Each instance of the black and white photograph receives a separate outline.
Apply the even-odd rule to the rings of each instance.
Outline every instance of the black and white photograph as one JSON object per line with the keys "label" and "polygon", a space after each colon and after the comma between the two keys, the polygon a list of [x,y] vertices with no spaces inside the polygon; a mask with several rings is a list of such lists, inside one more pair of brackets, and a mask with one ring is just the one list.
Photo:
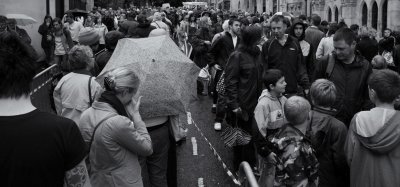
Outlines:
{"label": "black and white photograph", "polygon": [[337,187],[400,187],[400,0],[0,0],[0,187]]}

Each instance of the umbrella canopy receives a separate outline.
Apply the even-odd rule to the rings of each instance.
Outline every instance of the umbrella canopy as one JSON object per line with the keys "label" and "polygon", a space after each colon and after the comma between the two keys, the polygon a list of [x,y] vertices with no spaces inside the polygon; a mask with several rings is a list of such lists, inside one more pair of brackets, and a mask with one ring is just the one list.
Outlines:
{"label": "umbrella canopy", "polygon": [[17,25],[22,26],[24,26],[36,23],[38,22],[33,18],[24,14],[8,14],[5,16],[9,19],[15,19],[17,24]]}
{"label": "umbrella canopy", "polygon": [[121,67],[130,68],[138,75],[141,80],[141,84],[139,88],[139,95],[143,96],[141,101],[140,112],[143,118],[148,118],[162,116],[178,115],[186,112],[189,106],[190,101],[196,97],[196,81],[200,70],[176,45],[169,36],[164,36],[136,39],[125,38],[120,40],[109,61],[103,70],[97,78],[97,80],[102,86],[104,78],[108,71]]}
{"label": "umbrella canopy", "polygon": [[65,12],[65,14],[72,13],[72,14],[77,13],[88,14],[88,12],[84,10],[82,10],[75,8],[76,9],[69,10]]}
{"label": "umbrella canopy", "polygon": [[76,9],[69,10],[65,12],[65,14],[69,14],[70,13],[75,17],[81,17],[81,16],[85,17],[90,13],[86,12],[88,11],[82,10],[75,8]]}

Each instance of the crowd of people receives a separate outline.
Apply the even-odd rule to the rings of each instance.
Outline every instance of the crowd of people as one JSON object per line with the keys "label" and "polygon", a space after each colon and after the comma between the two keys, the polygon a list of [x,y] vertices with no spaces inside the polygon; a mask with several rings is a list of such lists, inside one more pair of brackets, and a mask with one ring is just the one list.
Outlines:
{"label": "crowd of people", "polygon": [[83,19],[68,13],[63,19],[46,16],[38,31],[42,36],[42,47],[46,55],[46,65],[57,64],[61,71],[59,78],[55,83],[52,97],[54,109],[58,116],[40,111],[30,103],[30,85],[37,69],[32,63],[38,57],[30,45],[30,39],[24,30],[15,25],[15,21],[0,15],[0,141],[3,148],[0,155],[0,177],[6,186],[44,186],[88,186],[177,186],[176,142],[171,131],[170,115],[143,120],[139,112],[140,98],[136,94],[141,81],[134,72],[125,68],[118,68],[106,73],[103,86],[94,80],[105,67],[120,39],[125,38],[143,38],[164,35],[171,37],[177,45],[197,66],[210,74],[210,83],[198,80],[198,95],[212,95],[211,112],[215,113],[214,129],[219,132],[227,126],[237,126],[252,137],[251,141],[242,145],[234,146],[234,168],[236,172],[241,162],[248,161],[262,186],[400,186],[400,161],[398,157],[400,150],[399,117],[398,107],[400,91],[400,33],[385,29],[382,38],[377,39],[376,30],[365,26],[352,25],[348,27],[345,22],[331,23],[322,20],[319,15],[293,17],[289,16],[240,12],[176,8],[158,9],[129,9],[109,10],[96,7]]}

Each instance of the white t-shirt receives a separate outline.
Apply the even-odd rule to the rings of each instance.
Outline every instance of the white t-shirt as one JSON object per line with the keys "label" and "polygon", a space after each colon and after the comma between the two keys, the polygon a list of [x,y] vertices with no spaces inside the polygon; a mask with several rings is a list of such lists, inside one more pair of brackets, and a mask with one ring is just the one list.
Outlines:
{"label": "white t-shirt", "polygon": [[109,33],[108,32],[108,31],[107,27],[103,24],[101,25],[95,25],[94,28],[99,35],[100,36],[99,43],[100,44],[105,44],[105,34]]}
{"label": "white t-shirt", "polygon": [[237,44],[237,36],[232,36],[233,43],[234,47],[235,48]]}
{"label": "white t-shirt", "polygon": [[64,46],[62,42],[62,38],[58,36],[55,36],[55,47],[54,54],[57,55],[65,55],[66,53],[65,48],[64,50]]}
{"label": "white t-shirt", "polygon": [[64,24],[64,28],[65,27],[70,31],[72,40],[76,42],[79,42],[79,33],[82,28],[84,28],[81,22],[74,21],[72,24],[69,24],[68,22]]}

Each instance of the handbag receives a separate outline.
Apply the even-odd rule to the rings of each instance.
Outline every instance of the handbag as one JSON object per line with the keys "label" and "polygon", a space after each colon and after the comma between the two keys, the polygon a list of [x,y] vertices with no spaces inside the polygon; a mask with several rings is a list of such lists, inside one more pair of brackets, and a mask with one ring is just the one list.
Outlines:
{"label": "handbag", "polygon": [[217,83],[216,88],[217,93],[221,95],[225,95],[226,93],[224,80],[225,72],[222,72],[221,76],[220,77],[220,78]]}
{"label": "handbag", "polygon": [[227,147],[231,147],[245,145],[249,144],[252,138],[250,134],[239,127],[238,128],[237,122],[238,124],[238,115],[236,114],[235,122],[235,126],[233,127],[229,125],[225,128],[221,135],[224,143]]}
{"label": "handbag", "polygon": [[[174,138],[175,142],[178,142],[186,139],[188,130],[185,123],[184,122],[187,120],[184,120],[185,115],[176,115],[172,116],[169,116],[170,124],[170,129]],[[181,123],[182,121],[183,123]]]}

